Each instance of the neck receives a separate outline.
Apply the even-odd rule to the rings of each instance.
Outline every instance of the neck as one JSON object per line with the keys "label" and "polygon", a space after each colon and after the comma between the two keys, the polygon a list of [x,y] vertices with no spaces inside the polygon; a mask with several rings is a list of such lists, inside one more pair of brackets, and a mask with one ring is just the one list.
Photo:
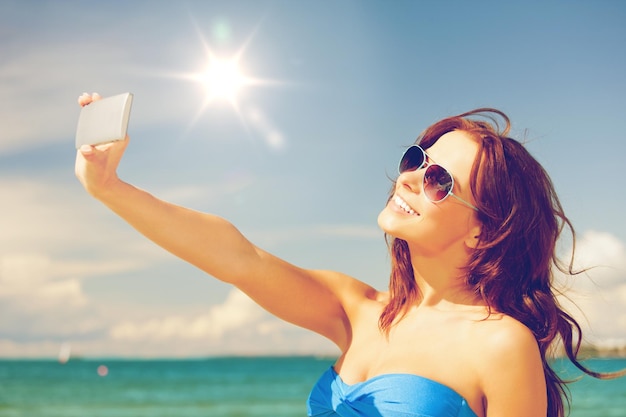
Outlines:
{"label": "neck", "polygon": [[417,306],[430,307],[448,305],[484,305],[479,297],[466,286],[464,267],[469,262],[469,256],[466,252],[462,254],[456,253],[446,253],[429,256],[422,254],[415,250],[411,250],[411,259],[414,277],[420,293],[420,298],[416,301]]}

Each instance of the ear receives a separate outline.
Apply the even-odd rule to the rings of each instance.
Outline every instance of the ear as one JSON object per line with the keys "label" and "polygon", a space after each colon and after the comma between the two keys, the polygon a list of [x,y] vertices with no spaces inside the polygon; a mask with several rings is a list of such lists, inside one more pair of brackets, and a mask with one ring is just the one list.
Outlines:
{"label": "ear", "polygon": [[476,248],[478,244],[481,232],[481,226],[479,225],[478,225],[471,227],[464,242],[467,247],[471,249],[476,249]]}

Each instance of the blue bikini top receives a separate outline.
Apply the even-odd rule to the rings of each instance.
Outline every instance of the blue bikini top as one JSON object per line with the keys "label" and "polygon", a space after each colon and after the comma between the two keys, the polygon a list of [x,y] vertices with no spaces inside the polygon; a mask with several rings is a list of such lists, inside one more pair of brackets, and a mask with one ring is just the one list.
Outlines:
{"label": "blue bikini top", "polygon": [[345,383],[331,366],[321,377],[313,388],[307,402],[308,416],[313,417],[478,417],[471,409],[464,398],[451,388],[427,378],[411,374],[386,374],[374,377],[366,381],[350,385]]}

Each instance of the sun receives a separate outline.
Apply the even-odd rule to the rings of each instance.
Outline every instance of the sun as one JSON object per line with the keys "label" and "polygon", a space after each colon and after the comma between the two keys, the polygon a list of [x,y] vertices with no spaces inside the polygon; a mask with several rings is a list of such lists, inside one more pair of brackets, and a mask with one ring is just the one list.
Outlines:
{"label": "sun", "polygon": [[[240,106],[244,90],[252,86],[275,84],[275,82],[254,77],[243,67],[244,55],[254,36],[255,30],[230,56],[217,54],[215,49],[211,47],[197,24],[192,20],[203,48],[205,57],[201,65],[196,71],[189,73],[180,73],[175,76],[192,82],[200,87],[199,91],[203,96],[203,101],[199,108],[195,119],[199,118],[206,109],[211,106],[219,107],[225,103],[229,103],[237,114],[242,117]],[[228,38],[230,32],[227,22],[218,21],[213,31],[218,44]]]}
{"label": "sun", "polygon": [[[248,133],[255,133],[261,136],[266,142],[268,146],[274,149],[282,149],[285,144],[284,136],[276,127],[263,111],[249,101],[250,97],[245,97],[245,92],[252,87],[274,87],[289,84],[282,80],[254,77],[245,64],[250,64],[243,57],[254,36],[256,29],[252,32],[238,49],[232,50],[230,55],[224,55],[225,48],[219,48],[220,54],[208,43],[198,25],[192,18],[197,33],[204,50],[196,70],[191,72],[168,72],[165,76],[192,83],[201,99],[187,127],[188,132],[202,119],[210,121],[215,119],[214,114],[225,115],[223,107],[230,107]],[[222,22],[215,31],[216,42],[223,46],[225,38],[229,38],[229,31],[226,23]]]}
{"label": "sun", "polygon": [[237,96],[243,87],[251,83],[251,79],[245,76],[241,69],[237,58],[225,59],[211,58],[205,70],[199,73],[195,74],[195,81],[199,82],[204,87],[207,102],[211,102],[215,100],[226,100],[236,107],[237,101]]}

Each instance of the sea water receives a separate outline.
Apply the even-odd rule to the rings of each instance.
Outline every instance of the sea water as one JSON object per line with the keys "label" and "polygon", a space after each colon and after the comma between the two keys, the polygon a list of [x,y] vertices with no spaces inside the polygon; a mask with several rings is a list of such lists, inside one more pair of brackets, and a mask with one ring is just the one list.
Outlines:
{"label": "sea water", "polygon": [[[333,359],[309,357],[277,357],[245,358],[244,357],[176,360],[71,360],[65,364],[50,360],[0,360],[0,417],[213,417],[283,417],[306,416],[305,402],[311,388],[317,379],[332,363]],[[626,378],[603,381],[586,377],[570,386],[573,398],[571,417],[626,417]],[[626,368],[626,359],[589,360],[588,365],[594,369],[603,370]],[[567,364],[556,367],[571,376],[575,375]]]}
{"label": "sea water", "polygon": [[[580,378],[583,373],[575,371],[569,361],[561,360],[560,363],[556,363],[554,368],[562,376],[568,378],[573,376],[581,379],[567,385],[571,393],[572,405],[570,417],[626,417],[626,377],[609,380],[600,380],[587,376]],[[619,370],[626,368],[626,359],[622,358],[602,359],[597,358],[584,361],[584,365],[595,371],[607,372]]]}

